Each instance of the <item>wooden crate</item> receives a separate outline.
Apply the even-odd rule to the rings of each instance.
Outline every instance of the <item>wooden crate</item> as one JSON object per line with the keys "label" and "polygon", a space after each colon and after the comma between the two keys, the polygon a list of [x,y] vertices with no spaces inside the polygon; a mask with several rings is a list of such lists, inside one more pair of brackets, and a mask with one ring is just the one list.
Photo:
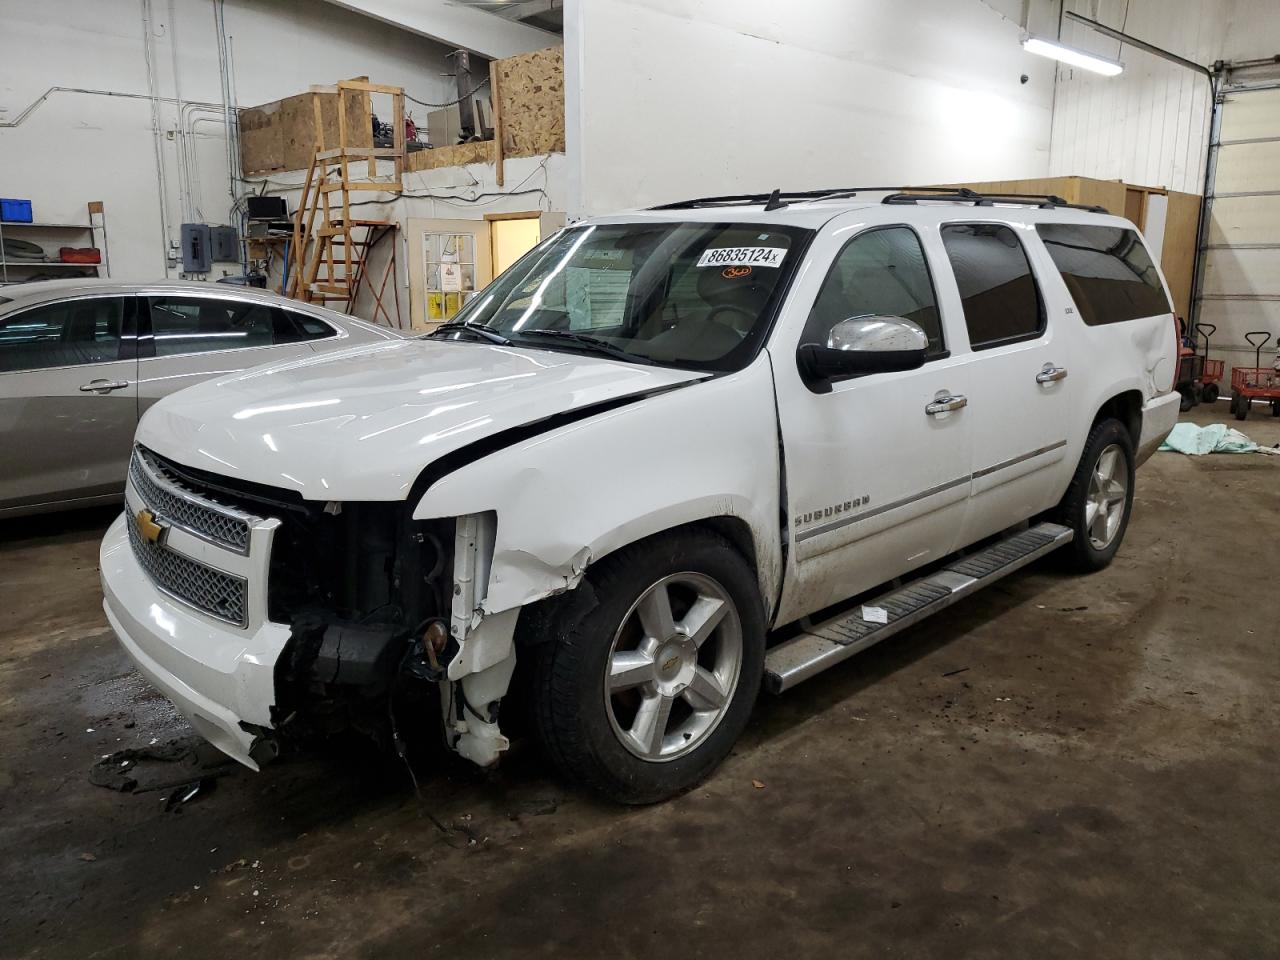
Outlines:
{"label": "wooden crate", "polygon": [[[339,140],[336,90],[314,88],[308,92],[260,106],[241,109],[239,113],[242,170],[247,175],[257,176],[278,171],[307,169],[319,141],[317,131],[321,131],[325,145],[336,146]],[[372,127],[368,98],[358,90],[345,93],[349,131],[348,143],[356,148],[373,146]]]}

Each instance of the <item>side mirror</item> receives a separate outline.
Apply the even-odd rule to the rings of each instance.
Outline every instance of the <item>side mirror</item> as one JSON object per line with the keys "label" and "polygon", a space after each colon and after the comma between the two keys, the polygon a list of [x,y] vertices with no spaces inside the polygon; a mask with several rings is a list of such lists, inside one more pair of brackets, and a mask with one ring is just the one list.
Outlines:
{"label": "side mirror", "polygon": [[870,315],[846,319],[835,324],[831,329],[825,346],[813,343],[803,344],[798,350],[798,363],[802,377],[810,387],[821,392],[829,391],[833,382],[865,374],[916,369],[925,363],[928,347],[928,337],[919,325],[902,317]]}

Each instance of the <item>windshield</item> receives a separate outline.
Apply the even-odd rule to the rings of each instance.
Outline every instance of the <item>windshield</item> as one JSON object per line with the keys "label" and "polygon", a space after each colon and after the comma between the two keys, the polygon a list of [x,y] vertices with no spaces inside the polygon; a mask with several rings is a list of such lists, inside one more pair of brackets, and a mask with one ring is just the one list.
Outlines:
{"label": "windshield", "polygon": [[[511,341],[514,345],[602,354],[624,360],[720,371],[740,369],[755,356],[811,232],[797,227],[670,222],[594,225],[565,230],[536,247],[478,295],[437,336]],[[484,328],[465,331],[459,324]]]}

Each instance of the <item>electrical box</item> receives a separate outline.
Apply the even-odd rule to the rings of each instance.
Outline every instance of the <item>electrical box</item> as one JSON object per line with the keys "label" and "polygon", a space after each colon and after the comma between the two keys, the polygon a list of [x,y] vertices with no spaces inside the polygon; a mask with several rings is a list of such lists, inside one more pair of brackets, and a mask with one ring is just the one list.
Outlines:
{"label": "electrical box", "polygon": [[209,272],[212,264],[210,227],[206,224],[183,223],[180,231],[183,272],[203,274]]}
{"label": "electrical box", "polygon": [[212,260],[218,262],[240,262],[239,239],[236,229],[230,226],[216,226],[211,228]]}

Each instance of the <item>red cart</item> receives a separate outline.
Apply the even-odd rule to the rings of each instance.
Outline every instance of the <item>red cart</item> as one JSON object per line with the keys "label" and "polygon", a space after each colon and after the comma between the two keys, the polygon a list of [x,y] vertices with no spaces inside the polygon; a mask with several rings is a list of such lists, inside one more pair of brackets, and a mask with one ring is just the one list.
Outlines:
{"label": "red cart", "polygon": [[[1232,390],[1231,410],[1236,419],[1242,421],[1247,418],[1253,400],[1270,401],[1272,416],[1280,416],[1280,369],[1260,367],[1260,349],[1269,341],[1271,334],[1267,331],[1253,331],[1245,334],[1246,340],[1255,347],[1255,367],[1233,367],[1231,380]],[[1280,337],[1276,343],[1280,347]]]}
{"label": "red cart", "polygon": [[[1190,335],[1183,336],[1183,324],[1179,318],[1178,325],[1179,360],[1175,387],[1182,395],[1180,409],[1185,412],[1199,403],[1214,403],[1220,395],[1220,386],[1224,373],[1224,361],[1209,358],[1210,337],[1216,330],[1216,325],[1208,323],[1198,323],[1192,329]],[[1203,337],[1203,353],[1199,350]]]}
{"label": "red cart", "polygon": [[1203,336],[1204,343],[1203,362],[1201,373],[1200,401],[1206,403],[1214,403],[1220,395],[1220,384],[1224,375],[1224,360],[1209,358],[1210,336],[1216,332],[1216,325],[1201,322],[1196,325],[1195,330],[1198,335]]}

